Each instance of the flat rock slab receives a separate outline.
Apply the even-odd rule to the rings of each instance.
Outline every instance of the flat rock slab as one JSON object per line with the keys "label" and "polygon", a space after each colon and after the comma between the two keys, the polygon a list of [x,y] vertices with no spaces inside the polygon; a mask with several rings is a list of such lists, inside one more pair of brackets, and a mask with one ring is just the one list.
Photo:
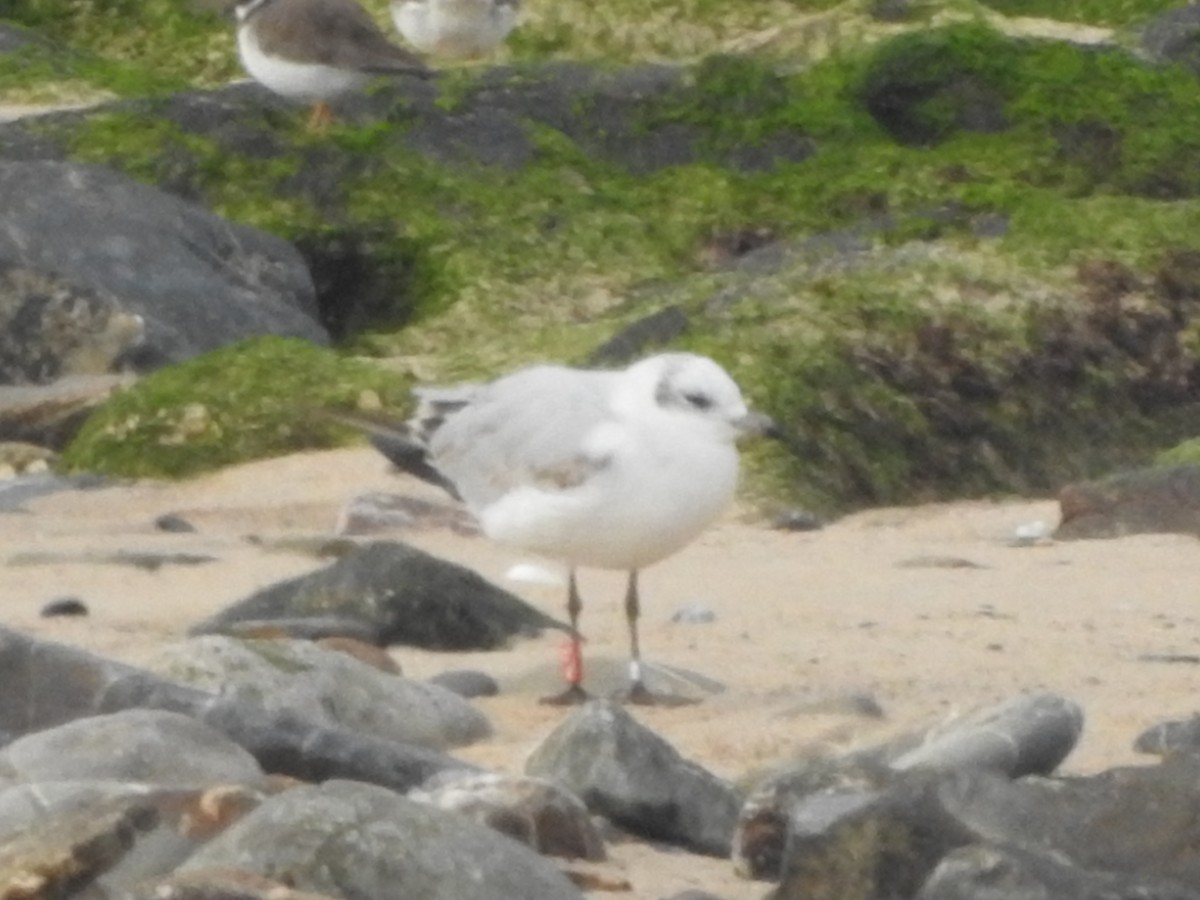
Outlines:
{"label": "flat rock slab", "polygon": [[1100,480],[1069,485],[1060,491],[1061,523],[1053,536],[1057,539],[1113,538],[1131,534],[1152,533],[1178,533],[1200,536],[1200,465],[1179,465],[1138,470],[1119,474]]}
{"label": "flat rock slab", "polygon": [[323,570],[275,584],[237,603],[191,629],[192,634],[228,633],[245,620],[261,622],[274,618],[335,617],[356,619],[370,627],[381,645],[402,644],[437,650],[482,650],[500,648],[517,636],[532,636],[547,628],[567,627],[470,570],[398,542],[376,542],[355,551]]}

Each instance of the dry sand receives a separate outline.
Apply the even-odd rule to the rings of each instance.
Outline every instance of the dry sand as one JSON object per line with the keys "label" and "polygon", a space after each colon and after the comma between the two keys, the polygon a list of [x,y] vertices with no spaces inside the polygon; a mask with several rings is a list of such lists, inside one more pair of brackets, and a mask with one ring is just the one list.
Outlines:
{"label": "dry sand", "polygon": [[[726,681],[729,690],[694,707],[634,710],[636,716],[684,753],[724,777],[735,778],[803,753],[840,751],[1026,691],[1049,690],[1074,698],[1086,709],[1085,733],[1063,770],[1080,773],[1148,761],[1130,748],[1140,730],[1166,718],[1192,715],[1199,672],[1193,664],[1146,661],[1144,656],[1200,655],[1195,605],[1200,576],[1200,544],[1182,536],[1136,536],[1118,540],[1013,546],[1014,528],[1038,520],[1054,526],[1058,507],[1051,501],[961,503],[871,511],[846,518],[814,533],[778,533],[755,523],[745,511],[734,510],[688,549],[643,574],[645,656]],[[220,561],[198,566],[169,566],[154,572],[97,562],[49,562],[0,566],[0,615],[4,624],[137,664],[199,619],[274,581],[326,564],[299,553],[265,550],[245,538],[329,533],[345,501],[376,489],[436,498],[425,486],[392,474],[373,451],[361,447],[257,462],[179,484],[142,483],[35,499],[24,513],[0,514],[0,560],[27,554],[87,554],[138,549],[215,554]],[[601,872],[631,881],[633,897],[657,899],[694,886],[734,900],[762,897],[768,885],[739,880],[728,862],[619,839]],[[521,772],[525,756],[567,713],[540,705],[521,691],[478,701],[497,727],[494,738],[457,755],[506,771]],[[506,581],[506,571],[527,558],[479,539],[429,529],[397,535],[440,556],[468,565],[554,615],[562,614],[562,588]],[[448,668],[473,667],[511,679],[556,660],[562,636],[552,632],[494,653],[438,654],[397,647],[392,652],[409,676],[426,677]],[[588,658],[621,660],[626,648],[619,573],[585,572],[581,584]],[[67,595],[80,596],[92,610],[87,619],[41,619],[38,611],[47,600]],[[716,622],[700,625],[672,624],[671,614],[688,601],[702,601],[716,612]],[[178,512],[198,527],[196,534],[162,534],[152,527],[156,515]],[[857,695],[875,697],[886,715],[874,719],[850,712],[841,700]]]}

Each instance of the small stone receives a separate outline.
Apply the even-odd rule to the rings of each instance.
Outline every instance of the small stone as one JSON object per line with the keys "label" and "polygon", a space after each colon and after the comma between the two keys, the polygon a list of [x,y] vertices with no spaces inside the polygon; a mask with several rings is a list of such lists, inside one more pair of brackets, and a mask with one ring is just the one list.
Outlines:
{"label": "small stone", "polygon": [[155,519],[154,524],[155,528],[161,531],[173,533],[188,533],[197,531],[194,525],[178,514],[172,513],[168,513],[160,516]]}
{"label": "small stone", "polygon": [[89,610],[85,603],[76,597],[63,597],[48,602],[41,609],[41,616],[46,618],[55,617],[65,617],[69,616],[76,617],[89,615]]}
{"label": "small stone", "polygon": [[477,670],[451,670],[434,675],[429,681],[465,698],[470,698],[488,696],[495,696],[499,694],[499,685],[493,677]]}
{"label": "small stone", "polygon": [[706,624],[716,621],[717,615],[713,609],[700,601],[694,601],[686,604],[678,609],[671,617],[672,623],[687,624]]}
{"label": "small stone", "polygon": [[819,530],[825,525],[815,514],[804,510],[788,510],[776,516],[772,523],[772,527],[777,530],[801,532]]}

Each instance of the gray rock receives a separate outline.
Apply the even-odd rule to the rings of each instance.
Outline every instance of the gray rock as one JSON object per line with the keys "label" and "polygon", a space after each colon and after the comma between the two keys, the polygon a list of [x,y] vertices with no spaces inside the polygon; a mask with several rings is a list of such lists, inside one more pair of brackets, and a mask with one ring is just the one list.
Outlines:
{"label": "gray rock", "polygon": [[711,606],[699,601],[693,601],[685,604],[672,614],[671,621],[678,624],[708,624],[716,621],[717,616]]}
{"label": "gray rock", "polygon": [[1162,756],[1168,756],[1180,753],[1200,753],[1200,713],[1187,719],[1167,721],[1152,726],[1140,734],[1135,740],[1134,749],[1140,752]]}
{"label": "gray rock", "polygon": [[[56,449],[63,449],[93,410],[110,397],[114,391],[131,381],[128,377],[120,375],[77,375],[61,378],[49,384],[29,384],[7,385],[0,380],[0,439],[8,441],[21,441]],[[4,377],[4,364],[0,361],[0,379]]]}
{"label": "gray rock", "polygon": [[248,337],[272,333],[326,343],[329,337],[317,321],[316,293],[298,251],[279,238],[225,220],[147,185],[100,167],[45,161],[0,163],[0,207],[5,208],[5,227],[0,230],[0,345],[0,383],[48,382],[64,374],[97,374],[128,368],[142,371],[180,361]]}
{"label": "gray rock", "polygon": [[981,843],[1015,847],[1050,856],[1082,869],[1129,878],[1175,882],[1193,891],[1200,890],[1200,829],[1194,813],[1200,796],[1200,761],[1184,756],[1158,766],[1117,769],[1085,778],[1044,778],[1032,776],[1014,781],[986,770],[910,771],[897,775],[883,790],[846,790],[792,808],[776,900],[913,895],[948,853],[966,845]]}
{"label": "gray rock", "polygon": [[410,799],[469,816],[475,821],[493,828],[545,855],[599,861],[606,859],[604,842],[583,802],[561,787],[545,779],[486,773],[461,773],[451,772],[438,775],[423,787],[408,794]]}
{"label": "gray rock", "polygon": [[731,848],[731,840],[742,798],[732,785],[682,757],[672,746],[640,724],[624,708],[606,701],[593,701],[576,710],[533,751],[526,764],[526,773],[554,780],[581,798],[593,812],[601,814],[634,834],[682,846],[708,855],[727,856]]}
{"label": "gray rock", "polygon": [[1101,480],[1068,485],[1059,492],[1061,519],[1053,537],[1060,540],[1119,537],[1124,535],[1144,533],[1180,533],[1200,536],[1200,465],[1181,465],[1152,468],[1120,473]]}
{"label": "gray rock", "polygon": [[1200,76],[1200,4],[1192,2],[1151,17],[1142,28],[1140,42],[1142,51],[1154,61],[1176,63],[1185,66]]}
{"label": "gray rock", "polygon": [[547,627],[567,629],[564,625],[465,568],[439,559],[410,546],[393,542],[377,542],[366,546],[318,572],[272,585],[190,629],[193,634],[226,633],[240,621],[327,615],[357,619],[374,627],[381,642],[447,650],[492,649],[505,645],[512,637],[535,634]]}
{"label": "gray rock", "polygon": [[43,618],[59,617],[80,617],[87,616],[90,612],[86,604],[79,597],[61,597],[47,602],[41,607],[40,614]]}
{"label": "gray rock", "polygon": [[198,851],[179,869],[183,874],[224,867],[269,876],[297,888],[345,897],[367,897],[383,900],[419,897],[429,900],[491,900],[505,896],[527,900],[579,900],[581,894],[555,866],[523,846],[461,816],[416,803],[385,789],[355,782],[332,780],[318,786],[302,786],[273,797]]}
{"label": "gray rock", "polygon": [[1081,868],[1055,855],[1012,846],[973,844],[953,851],[943,858],[916,895],[915,900],[1090,900],[1126,898],[1141,900],[1198,900],[1200,893],[1177,883],[1149,876],[1111,874]]}
{"label": "gray rock", "polygon": [[223,692],[245,699],[269,711],[296,713],[323,727],[337,727],[432,749],[442,749],[472,743],[492,733],[486,717],[456,694],[438,686],[388,674],[349,655],[305,641],[287,640],[243,640],[215,635],[190,639],[164,647],[149,666],[169,678],[216,693]]}
{"label": "gray rock", "polygon": [[430,682],[445,688],[465,698],[469,698],[499,695],[499,685],[494,678],[486,673],[475,670],[451,670],[439,673],[430,678]]}
{"label": "gray rock", "polygon": [[761,782],[751,791],[740,812],[733,844],[734,867],[748,877],[773,879],[779,877],[782,860],[795,851],[787,849],[800,838],[793,832],[798,828],[821,836],[821,841],[844,826],[843,819],[857,822],[860,815],[874,816],[890,804],[893,787],[906,783],[902,773],[909,771],[944,772],[979,770],[1010,778],[1052,772],[1076,744],[1082,729],[1082,710],[1071,701],[1048,693],[1018,697],[974,712],[918,734],[908,734],[840,758],[806,760]]}
{"label": "gray rock", "polygon": [[1082,708],[1069,699],[1051,694],[1035,694],[1017,697],[994,706],[984,708],[926,732],[918,746],[891,759],[890,766],[897,770],[917,768],[949,770],[967,767],[987,768],[1014,778],[1029,774],[1048,774],[1054,771],[1076,745],[1082,732],[1084,720]]}
{"label": "gray rock", "polygon": [[14,738],[84,717],[130,709],[153,709],[179,712],[200,720],[248,750],[266,771],[313,781],[345,776],[402,790],[415,787],[444,769],[474,768],[443,753],[361,734],[345,728],[324,728],[292,712],[272,713],[255,704],[212,694],[58,643],[31,638],[0,627],[0,721],[0,736]]}
{"label": "gray rock", "polygon": [[186,715],[173,712],[137,709],[83,718],[19,738],[0,750],[0,775],[14,780],[37,781],[91,779],[129,781],[188,787],[232,783],[256,784],[264,774],[250,753],[215,730]]}

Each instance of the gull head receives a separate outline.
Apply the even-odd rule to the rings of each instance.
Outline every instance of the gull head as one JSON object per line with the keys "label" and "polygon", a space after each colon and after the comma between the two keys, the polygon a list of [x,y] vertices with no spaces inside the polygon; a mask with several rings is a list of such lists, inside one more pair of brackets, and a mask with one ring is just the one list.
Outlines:
{"label": "gull head", "polygon": [[643,398],[649,398],[654,410],[684,416],[688,420],[732,441],[743,435],[757,434],[772,435],[777,427],[767,415],[749,410],[738,386],[723,368],[707,357],[688,353],[669,353],[650,357],[635,364],[626,371],[626,377],[632,389]]}

